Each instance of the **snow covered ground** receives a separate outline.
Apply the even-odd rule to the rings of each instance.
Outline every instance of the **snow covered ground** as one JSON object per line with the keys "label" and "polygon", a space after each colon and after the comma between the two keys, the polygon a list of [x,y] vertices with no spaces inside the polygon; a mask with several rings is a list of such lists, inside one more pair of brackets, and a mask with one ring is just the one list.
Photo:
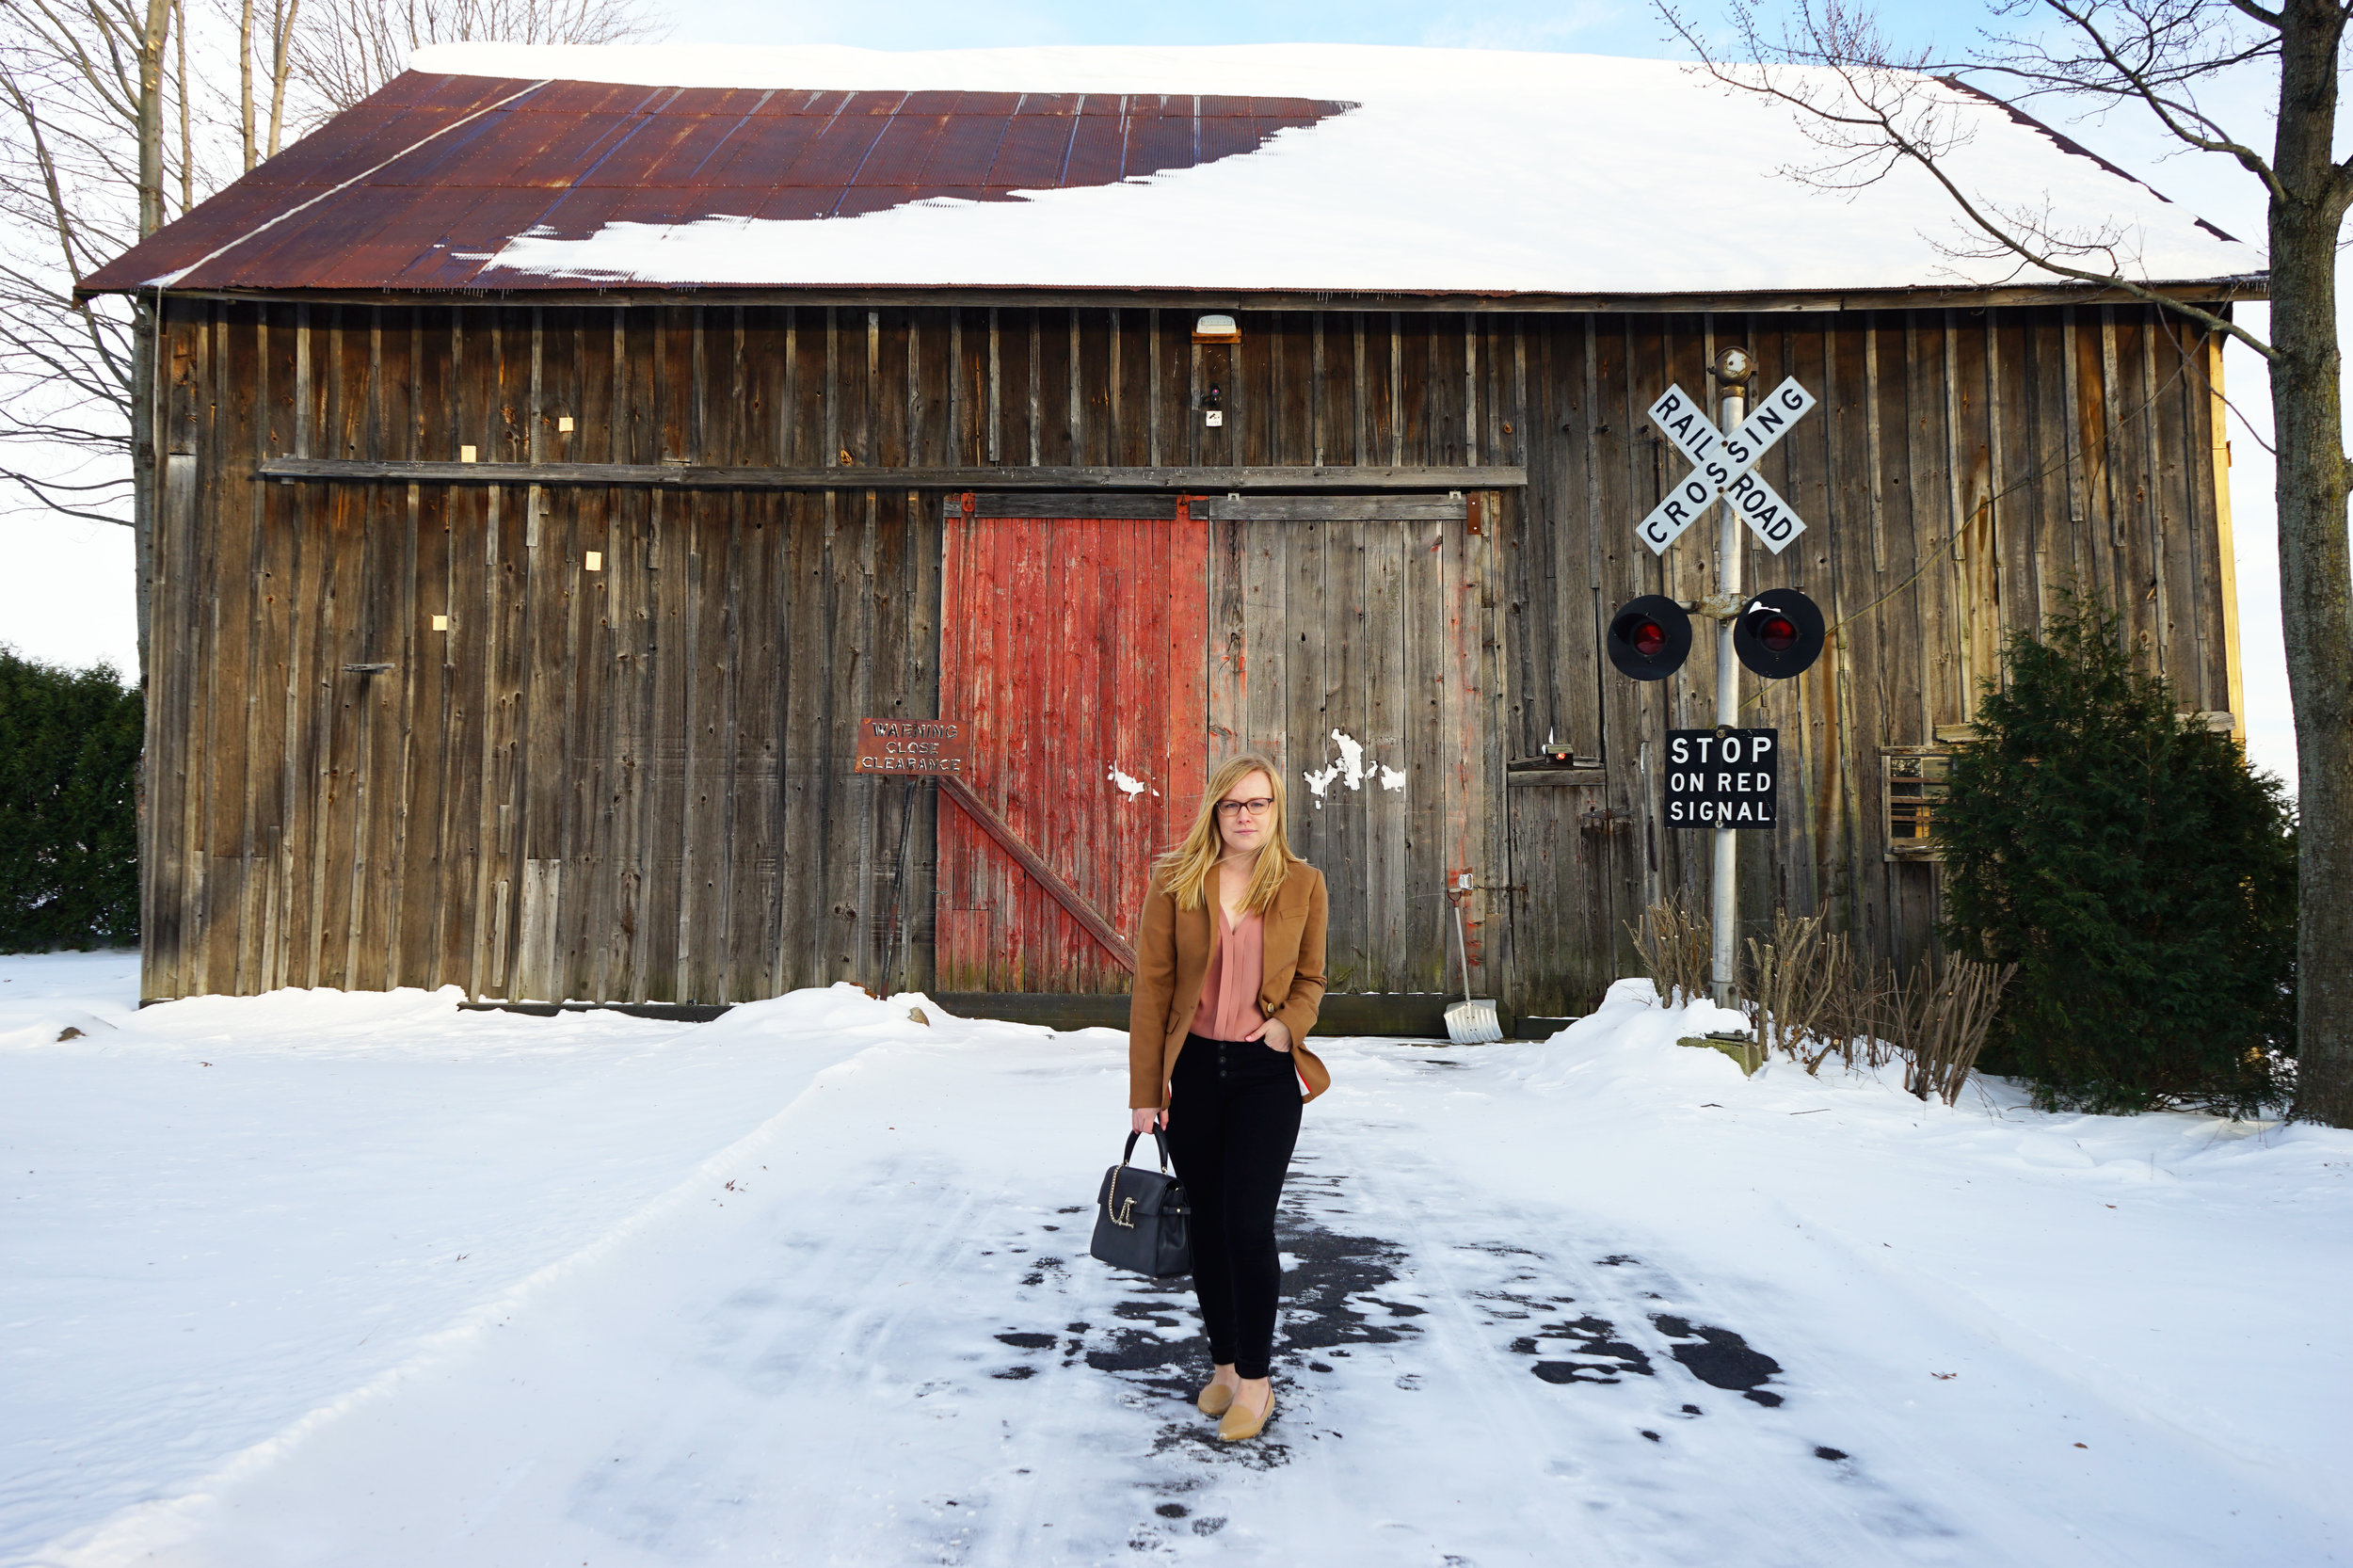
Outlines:
{"label": "snow covered ground", "polygon": [[1085,1257],[1093,1192],[1124,1123],[1122,1038],[950,1019],[921,1000],[804,991],[703,1026],[457,1013],[454,995],[295,993],[134,1009],[136,962],[101,954],[0,960],[0,1560],[46,1564],[1095,1563],[1152,1559],[1295,1563],[2309,1564],[2353,1559],[2353,1496],[2344,1491],[2353,1368],[2337,1325],[2353,1285],[2353,1135],[2172,1115],[2130,1120],[2037,1114],[1996,1085],[1948,1112],[1866,1080],[1816,1080],[1781,1063],[1745,1081],[1723,1057],[1671,1044],[1696,1026],[1624,984],[1602,1011],[1549,1043],[1459,1048],[1370,1040],[1331,1042],[1336,1089],[1309,1110],[1285,1216],[1288,1315],[1276,1416],[1261,1443],[1221,1447],[1189,1401],[1202,1350],[1186,1290],[1112,1274]]}

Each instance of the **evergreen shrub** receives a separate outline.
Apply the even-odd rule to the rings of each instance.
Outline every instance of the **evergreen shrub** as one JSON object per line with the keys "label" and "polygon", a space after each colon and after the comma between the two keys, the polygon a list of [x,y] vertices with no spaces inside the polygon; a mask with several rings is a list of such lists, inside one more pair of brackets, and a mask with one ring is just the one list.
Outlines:
{"label": "evergreen shrub", "polygon": [[1957,747],[1934,832],[1945,857],[1945,936],[1962,955],[2020,966],[1986,1064],[2025,1077],[2044,1106],[2115,1112],[2189,1106],[2249,1115],[2281,1098],[2294,1048],[2294,971],[2297,866],[2292,810],[2276,777],[2251,772],[2231,738],[2179,712],[2169,682],[2132,668],[2116,611],[2096,600],[2070,595],[2038,635],[2021,631],[2008,640],[2006,689],[1986,689],[1973,741]]}
{"label": "evergreen shrub", "polygon": [[103,663],[77,672],[32,661],[0,647],[0,952],[40,952],[136,944],[139,931],[135,791],[144,731],[141,693],[123,687],[114,668]]}

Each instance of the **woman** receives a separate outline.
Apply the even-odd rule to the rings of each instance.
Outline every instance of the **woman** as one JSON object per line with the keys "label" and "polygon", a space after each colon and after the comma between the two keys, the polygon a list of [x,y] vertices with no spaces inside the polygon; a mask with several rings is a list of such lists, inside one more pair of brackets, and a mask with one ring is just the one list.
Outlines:
{"label": "woman", "polygon": [[1189,833],[1157,862],[1141,916],[1130,1023],[1131,1121],[1137,1133],[1163,1128],[1190,1206],[1193,1282],[1216,1369],[1196,1401],[1228,1441],[1256,1437],[1273,1411],[1270,1363],[1280,1272],[1273,1223],[1305,1102],[1329,1087],[1329,1072],[1303,1044],[1324,994],[1325,887],[1321,874],[1289,850],[1281,776],[1268,759],[1244,754],[1216,767]]}

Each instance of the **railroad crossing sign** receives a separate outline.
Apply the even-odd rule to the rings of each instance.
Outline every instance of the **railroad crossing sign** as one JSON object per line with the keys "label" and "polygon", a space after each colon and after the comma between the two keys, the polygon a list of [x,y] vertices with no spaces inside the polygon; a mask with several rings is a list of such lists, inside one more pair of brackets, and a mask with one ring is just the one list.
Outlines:
{"label": "railroad crossing sign", "polygon": [[1753,466],[1817,400],[1793,377],[1785,378],[1730,435],[1721,433],[1701,404],[1673,384],[1647,409],[1650,420],[1694,465],[1693,472],[1681,480],[1638,526],[1638,536],[1659,555],[1720,498],[1732,506],[1771,552],[1778,554],[1806,527],[1791,506],[1753,472]]}

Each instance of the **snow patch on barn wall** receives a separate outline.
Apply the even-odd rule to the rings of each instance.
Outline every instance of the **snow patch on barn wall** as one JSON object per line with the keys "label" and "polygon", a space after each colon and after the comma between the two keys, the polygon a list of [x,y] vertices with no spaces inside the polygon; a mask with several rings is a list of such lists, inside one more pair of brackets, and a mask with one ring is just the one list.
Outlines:
{"label": "snow patch on barn wall", "polygon": [[1113,764],[1108,770],[1107,777],[1127,798],[1131,800],[1144,793],[1148,788],[1144,782],[1126,773]]}
{"label": "snow patch on barn wall", "polygon": [[1364,744],[1337,728],[1329,732],[1339,758],[1321,768],[1306,770],[1302,776],[1320,809],[1334,783],[1342,783],[1351,792],[1362,792],[1366,780],[1375,780],[1383,791],[1402,794],[1407,777],[1402,770],[1375,760],[1368,764]]}

